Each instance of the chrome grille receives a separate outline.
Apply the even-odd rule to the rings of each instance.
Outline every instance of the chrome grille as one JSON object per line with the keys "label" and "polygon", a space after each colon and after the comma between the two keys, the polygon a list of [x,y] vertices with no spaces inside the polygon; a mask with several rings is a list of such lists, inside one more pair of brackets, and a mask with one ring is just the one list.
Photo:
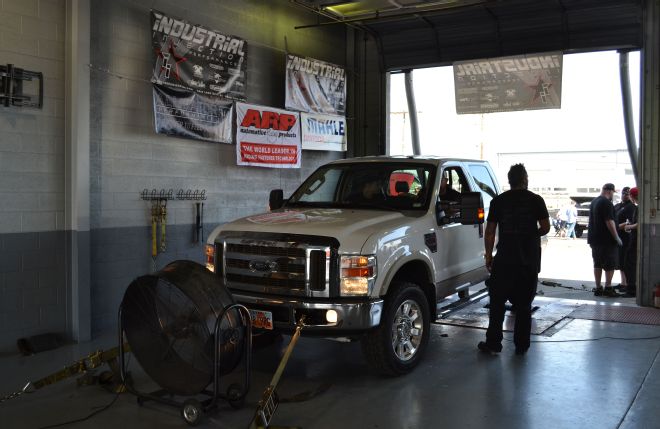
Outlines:
{"label": "chrome grille", "polygon": [[227,236],[215,245],[223,250],[216,253],[223,259],[217,261],[222,268],[220,271],[224,277],[229,288],[261,293],[300,296],[329,297],[331,262],[334,254],[329,246],[275,240],[269,241]]}
{"label": "chrome grille", "polygon": [[227,248],[228,252],[257,255],[277,256],[294,257],[305,257],[305,248],[293,248],[258,245],[248,245],[233,243],[228,243]]}

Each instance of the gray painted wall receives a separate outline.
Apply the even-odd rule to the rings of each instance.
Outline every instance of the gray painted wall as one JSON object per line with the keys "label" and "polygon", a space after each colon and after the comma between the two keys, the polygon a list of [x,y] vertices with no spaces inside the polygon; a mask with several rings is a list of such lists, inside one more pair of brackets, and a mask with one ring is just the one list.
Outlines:
{"label": "gray painted wall", "polygon": [[3,0],[0,6],[0,60],[2,64],[13,63],[16,67],[43,72],[45,96],[43,110],[0,107],[0,350],[15,348],[16,338],[47,331],[64,332],[66,302],[64,259],[64,49],[65,17],[64,0]]}
{"label": "gray painted wall", "polygon": [[[151,269],[149,205],[138,197],[142,189],[205,189],[208,196],[204,209],[207,234],[218,224],[266,209],[269,189],[282,188],[289,193],[314,169],[327,161],[342,157],[342,153],[303,151],[302,169],[272,169],[236,166],[235,145],[216,144],[156,135],[153,131],[152,87],[148,81],[152,62],[149,7],[183,19],[247,39],[248,47],[247,102],[284,107],[284,73],[286,44],[291,52],[318,58],[345,65],[345,30],[340,27],[324,30],[297,32],[292,28],[297,24],[310,21],[312,17],[292,7],[285,1],[235,1],[193,0],[185,2],[163,1],[146,2],[124,0],[112,2],[93,0],[91,12],[92,43],[91,50],[91,264],[92,334],[114,327],[119,303],[125,289],[136,276],[147,273]],[[203,247],[192,243],[193,203],[188,201],[169,201],[168,206],[168,250],[157,257],[156,266],[160,268],[170,261],[182,258],[202,260]]]}
{"label": "gray painted wall", "polygon": [[[216,144],[154,135],[150,77],[151,57],[149,7],[248,40],[248,102],[279,107],[284,106],[284,82],[285,50],[347,66],[345,29],[341,27],[295,31],[294,25],[315,21],[315,17],[290,5],[287,0],[257,1],[224,0],[154,1],[123,0],[113,1],[91,0],[90,135],[90,231],[66,231],[64,215],[65,185],[65,33],[66,15],[65,0],[1,0],[0,5],[0,62],[45,73],[45,102],[43,111],[0,107],[0,351],[15,349],[15,339],[45,332],[65,332],[73,293],[67,289],[66,271],[90,269],[91,308],[81,312],[91,313],[93,334],[115,327],[117,308],[126,287],[136,277],[151,271],[149,205],[138,197],[141,189],[206,189],[205,231],[234,218],[265,210],[269,189],[282,187],[288,194],[318,165],[342,157],[343,153],[304,151],[301,169],[282,170],[235,166],[235,145]],[[193,205],[190,201],[169,201],[168,210],[167,251],[158,256],[155,267],[160,268],[174,259],[203,259],[203,246],[192,243]],[[67,261],[65,242],[89,242],[88,261]]]}

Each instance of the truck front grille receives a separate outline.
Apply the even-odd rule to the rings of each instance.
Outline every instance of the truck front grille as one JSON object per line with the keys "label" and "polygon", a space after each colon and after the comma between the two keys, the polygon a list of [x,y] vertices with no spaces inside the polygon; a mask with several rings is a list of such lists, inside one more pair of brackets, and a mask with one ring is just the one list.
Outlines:
{"label": "truck front grille", "polygon": [[321,297],[330,297],[334,289],[331,280],[333,271],[338,272],[337,249],[330,246],[300,241],[268,240],[245,238],[237,233],[230,237],[220,237],[216,244],[218,259],[219,273],[223,275],[229,288],[268,294]]}
{"label": "truck front grille", "polygon": [[306,282],[298,280],[258,277],[229,273],[227,275],[227,279],[230,284],[235,283],[252,284],[264,286],[276,287],[294,289],[304,289],[305,283]]}
{"label": "truck front grille", "polygon": [[305,257],[305,248],[295,248],[281,247],[262,245],[247,245],[235,243],[227,243],[227,251],[230,252],[253,255],[275,256],[294,257]]}

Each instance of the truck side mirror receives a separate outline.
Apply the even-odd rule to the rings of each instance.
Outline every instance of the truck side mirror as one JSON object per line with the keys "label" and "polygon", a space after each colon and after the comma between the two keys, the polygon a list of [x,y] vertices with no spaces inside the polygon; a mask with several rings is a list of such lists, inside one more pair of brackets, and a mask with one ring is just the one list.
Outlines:
{"label": "truck side mirror", "polygon": [[461,194],[460,213],[457,221],[464,225],[469,225],[484,224],[485,216],[483,200],[481,192],[469,192]]}
{"label": "truck side mirror", "polygon": [[269,206],[270,210],[273,210],[278,209],[282,207],[284,202],[283,194],[283,190],[281,189],[275,189],[270,191],[269,200]]}

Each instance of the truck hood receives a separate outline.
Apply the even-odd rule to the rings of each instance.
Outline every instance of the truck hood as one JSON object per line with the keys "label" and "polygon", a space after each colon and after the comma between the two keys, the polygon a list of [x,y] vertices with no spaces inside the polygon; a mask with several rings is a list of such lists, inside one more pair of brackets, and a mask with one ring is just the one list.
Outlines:
{"label": "truck hood", "polygon": [[[343,251],[359,252],[366,240],[374,233],[381,233],[399,225],[412,222],[415,217],[407,216],[400,212],[390,211],[352,209],[332,209],[307,208],[303,209],[283,209],[241,218],[221,226],[220,231],[243,231],[269,233],[284,233],[332,237],[336,238],[339,242]],[[420,217],[423,212],[419,212]]]}

